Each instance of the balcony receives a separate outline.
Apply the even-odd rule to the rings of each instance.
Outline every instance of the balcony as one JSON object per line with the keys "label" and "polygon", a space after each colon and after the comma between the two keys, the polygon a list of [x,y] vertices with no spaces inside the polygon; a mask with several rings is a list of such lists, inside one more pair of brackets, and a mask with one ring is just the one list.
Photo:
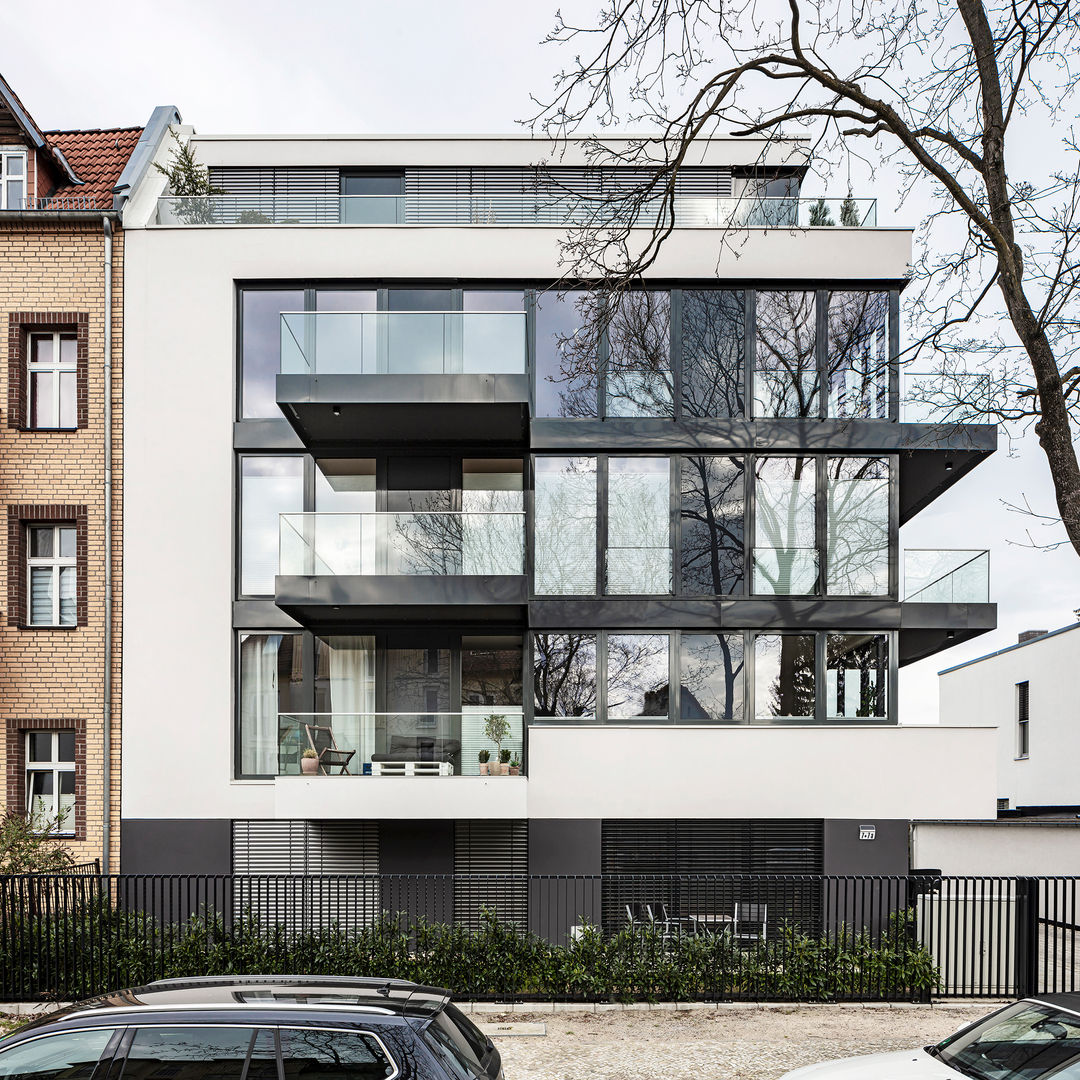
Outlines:
{"label": "balcony", "polygon": [[418,442],[524,443],[530,414],[525,312],[410,311],[406,312],[286,312],[281,315],[281,366],[276,388],[278,405],[308,447],[357,441],[414,444]]}
{"label": "balcony", "polygon": [[[601,227],[628,225],[650,227],[667,212],[666,199],[649,199],[632,207],[608,199],[569,194],[539,192],[517,195],[406,195],[402,196],[268,195],[164,196],[158,199],[157,224],[168,226],[329,226],[346,225],[379,226],[535,226],[548,227],[594,225]],[[872,228],[877,227],[877,199],[765,198],[749,195],[731,198],[680,196],[674,199],[674,226],[680,228],[708,228],[797,229],[825,227]]]}
{"label": "balcony", "polygon": [[904,663],[920,659],[967,640],[996,627],[996,605],[989,601],[989,552],[985,550],[955,550],[911,549],[904,552],[904,567],[901,618]]}
{"label": "balcony", "polygon": [[524,617],[528,591],[524,574],[525,518],[522,512],[382,512],[361,514],[285,514],[280,517],[279,571],[275,585],[276,604],[305,625],[341,624],[356,618],[416,621],[484,622],[497,619],[521,622]]}

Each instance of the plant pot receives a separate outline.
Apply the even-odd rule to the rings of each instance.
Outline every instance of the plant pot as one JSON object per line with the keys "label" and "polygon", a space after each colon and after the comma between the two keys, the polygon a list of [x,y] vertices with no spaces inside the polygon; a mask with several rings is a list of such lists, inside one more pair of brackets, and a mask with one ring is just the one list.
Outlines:
{"label": "plant pot", "polygon": [[318,773],[319,762],[317,758],[301,758],[300,765],[302,775],[314,775]]}
{"label": "plant pot", "polygon": [[520,775],[520,766],[514,766],[510,765],[509,768],[509,775],[516,776]]}
{"label": "plant pot", "polygon": [[509,771],[510,767],[507,763],[500,763],[499,770],[501,775],[505,776],[509,775]]}
{"label": "plant pot", "polygon": [[485,776],[489,774],[489,762],[479,762],[479,775]]}

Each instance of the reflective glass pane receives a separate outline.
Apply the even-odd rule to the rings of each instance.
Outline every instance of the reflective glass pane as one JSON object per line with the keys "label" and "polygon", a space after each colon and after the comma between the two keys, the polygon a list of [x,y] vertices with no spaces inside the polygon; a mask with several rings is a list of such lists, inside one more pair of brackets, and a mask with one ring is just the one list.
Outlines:
{"label": "reflective glass pane", "polygon": [[522,643],[519,638],[494,636],[488,637],[462,637],[461,669],[463,705],[497,705],[518,706],[522,705]]}
{"label": "reflective glass pane", "polygon": [[745,294],[740,291],[712,290],[684,290],[682,296],[682,408],[686,415],[698,417],[738,417],[744,415],[744,372]]}
{"label": "reflective glass pane", "polygon": [[291,771],[299,773],[299,755],[303,747],[284,738],[288,730],[279,726],[279,714],[291,714],[310,710],[303,695],[303,666],[302,637],[297,634],[245,634],[240,636],[239,683],[236,697],[240,716],[240,745],[241,771],[243,775],[276,775],[279,770],[279,756],[284,755],[293,767]]}
{"label": "reflective glass pane", "polygon": [[75,759],[75,732],[71,731],[62,731],[57,733],[57,760],[61,762],[73,762]]}
{"label": "reflective glass pane", "polygon": [[608,357],[606,388],[606,416],[665,417],[674,415],[670,346],[671,338],[670,293],[650,290],[625,291],[612,299],[608,319]]}
{"label": "reflective glass pane", "polygon": [[889,469],[887,460],[876,458],[832,458],[827,461],[827,590],[832,595],[887,595],[889,588]]}
{"label": "reflective glass pane", "polygon": [[756,295],[756,350],[754,384],[754,416],[759,417],[815,417],[819,416],[817,363],[815,354],[816,332],[815,293],[806,291],[759,291]]}
{"label": "reflective glass pane", "polygon": [[734,457],[700,456],[681,458],[681,517],[680,561],[682,593],[686,595],[721,595],[742,592],[744,571],[744,538],[745,488],[743,459]]}
{"label": "reflective glass pane", "polygon": [[245,290],[242,295],[242,416],[246,418],[281,417],[276,401],[276,376],[279,372],[281,344],[281,311],[302,311],[304,307],[304,293],[299,290]]}
{"label": "reflective glass pane", "polygon": [[303,509],[303,457],[298,455],[288,456],[252,456],[243,458],[241,466],[241,553],[240,592],[245,595],[271,595],[274,591],[274,580],[278,566],[280,526],[279,515],[283,513],[297,513]]}
{"label": "reflective glass pane", "polygon": [[608,538],[606,592],[610,594],[647,594],[670,593],[672,567],[670,529],[670,459],[649,457],[619,458],[609,458],[608,499]]}
{"label": "reflective glass pane", "polygon": [[526,323],[523,315],[492,315],[483,313],[524,313],[524,291],[464,290],[462,308],[466,314],[461,317],[463,370],[468,373],[526,372]]}
{"label": "reflective glass pane", "polygon": [[51,799],[54,792],[54,773],[50,771],[32,771],[30,775],[31,793],[35,799],[47,799],[51,808]]}
{"label": "reflective glass pane", "polygon": [[827,639],[827,661],[826,708],[828,719],[885,718],[888,714],[888,637],[884,635],[852,634],[828,634]]}
{"label": "reflective glass pane", "polygon": [[8,180],[6,184],[6,209],[22,209],[24,196],[24,180]]}
{"label": "reflective glass pane", "polygon": [[76,626],[76,591],[77,571],[75,567],[68,566],[59,568],[59,626]]}
{"label": "reflective glass pane", "polygon": [[563,458],[538,457],[535,461],[535,593],[542,595],[548,594],[579,595],[596,593],[596,459],[591,457]]}
{"label": "reflective glass pane", "polygon": [[756,484],[753,592],[761,594],[778,595],[803,595],[817,592],[817,579],[815,463],[811,457],[763,457],[758,458],[756,466]]}
{"label": "reflective glass pane", "polygon": [[89,1080],[100,1057],[113,1033],[112,1028],[74,1031],[33,1040],[0,1052],[0,1077],[24,1080]]}
{"label": "reflective glass pane", "polygon": [[19,154],[6,156],[5,160],[6,170],[9,176],[15,177],[24,175],[25,169],[25,160],[23,156]]}
{"label": "reflective glass pane", "polygon": [[386,693],[387,711],[410,714],[445,713],[451,710],[450,679],[451,657],[449,648],[434,647],[424,648],[405,648],[389,647],[386,652]]}
{"label": "reflective glass pane", "polygon": [[59,381],[59,408],[58,427],[73,429],[77,427],[77,377],[75,372],[66,371],[58,373]]}
{"label": "reflective glass pane", "polygon": [[681,637],[680,652],[680,719],[687,721],[722,720],[743,721],[743,685],[744,651],[742,634],[692,634],[684,632]]}
{"label": "reflective glass pane", "polygon": [[76,335],[68,334],[62,334],[60,337],[60,361],[62,363],[74,366],[77,362],[77,339]]}
{"label": "reflective glass pane", "polygon": [[127,1055],[123,1071],[124,1080],[240,1080],[247,1055],[254,1033],[252,1029],[241,1027],[202,1027],[179,1025],[168,1027],[136,1027]]}
{"label": "reflective glass pane", "polygon": [[30,426],[34,428],[50,428],[58,426],[54,389],[57,373],[49,371],[35,371],[31,369],[30,373],[29,404]]}
{"label": "reflective glass pane", "polygon": [[59,791],[57,797],[57,819],[60,832],[73,832],[75,828],[75,772],[66,771],[58,773],[59,783]]}
{"label": "reflective glass pane", "polygon": [[32,340],[31,363],[47,364],[52,362],[54,357],[54,339],[52,334],[33,335]]}
{"label": "reflective glass pane", "polygon": [[341,194],[348,197],[342,200],[341,221],[345,223],[364,224],[393,224],[404,220],[404,173],[359,173],[341,175]]}
{"label": "reflective glass pane", "polygon": [[784,634],[780,635],[758,635],[754,640],[755,717],[759,720],[788,719],[812,720],[816,717],[815,680],[815,640],[813,635]]}
{"label": "reflective glass pane", "polygon": [[280,1033],[281,1049],[285,1080],[312,1080],[315,1076],[329,1080],[381,1080],[396,1071],[373,1036],[355,1032],[318,1030],[313,1028],[294,1029],[281,1028]]}
{"label": "reflective glass pane", "polygon": [[600,330],[603,320],[603,297],[599,294],[586,291],[570,291],[562,293],[537,293],[535,322],[536,330],[536,405],[538,417],[590,417],[598,415],[598,369]]}
{"label": "reflective glass pane", "polygon": [[376,511],[376,463],[374,459],[350,458],[332,459],[322,458],[315,461],[315,510],[321,513],[370,513]]}
{"label": "reflective glass pane", "polygon": [[828,293],[828,355],[829,415],[838,417],[888,419],[889,368],[888,363],[888,292],[847,291]]}
{"label": "reflective glass pane", "polygon": [[[378,308],[378,294],[376,290],[335,290],[321,289],[316,291],[315,306],[319,316],[308,316],[303,320],[290,320],[287,334],[303,336],[304,340],[298,342],[285,337],[289,351],[290,371],[343,374],[357,374],[375,370],[377,346],[375,340],[378,316],[334,313],[374,313]],[[292,354],[298,349],[308,363],[297,363]]]}
{"label": "reflective glass pane", "polygon": [[[34,732],[29,735],[28,739],[29,745],[28,750],[30,762],[49,762],[53,760],[53,736],[51,732]],[[61,760],[73,760],[73,757]]]}
{"label": "reflective glass pane", "polygon": [[31,571],[30,586],[30,623],[34,625],[50,625],[54,623],[53,604],[54,570],[48,567],[32,567]]}
{"label": "reflective glass pane", "polygon": [[47,558],[52,556],[54,551],[55,529],[51,526],[32,526],[29,530],[29,553],[32,558]]}
{"label": "reflective glass pane", "polygon": [[62,526],[57,529],[59,541],[59,554],[61,558],[76,558],[77,532],[76,527],[66,526]]}
{"label": "reflective glass pane", "polygon": [[595,717],[597,696],[597,640],[596,635],[535,633],[534,638],[534,711],[536,717]]}
{"label": "reflective glass pane", "polygon": [[669,714],[669,636],[665,634],[609,634],[607,640],[607,719],[667,718]]}

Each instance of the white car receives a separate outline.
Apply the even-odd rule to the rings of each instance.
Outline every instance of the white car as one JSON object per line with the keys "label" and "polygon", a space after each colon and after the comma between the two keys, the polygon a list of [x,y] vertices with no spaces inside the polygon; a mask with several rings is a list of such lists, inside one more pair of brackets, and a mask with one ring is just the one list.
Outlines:
{"label": "white car", "polygon": [[782,1080],[993,1080],[1080,1080],[1080,993],[1045,995],[1011,1004],[970,1025],[934,1045],[915,1050],[869,1055],[811,1065],[786,1073]]}

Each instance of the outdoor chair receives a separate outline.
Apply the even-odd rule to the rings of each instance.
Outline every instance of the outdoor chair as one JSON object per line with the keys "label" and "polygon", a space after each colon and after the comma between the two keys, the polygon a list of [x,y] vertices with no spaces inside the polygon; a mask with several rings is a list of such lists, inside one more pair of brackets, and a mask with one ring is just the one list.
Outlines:
{"label": "outdoor chair", "polygon": [[685,935],[696,936],[698,931],[697,921],[692,918],[684,918],[674,917],[669,914],[666,904],[662,902],[649,908],[654,923],[660,930],[664,938],[677,937]]}
{"label": "outdoor chair", "polygon": [[349,775],[348,765],[355,754],[356,750],[342,750],[338,748],[331,727],[316,725],[305,725],[306,734],[311,748],[315,750],[318,756],[319,770],[323,775],[331,775],[331,770],[338,768],[338,775]]}
{"label": "outdoor chair", "polygon": [[767,936],[767,904],[735,902],[733,933],[735,941],[739,944],[752,944],[765,941]]}

